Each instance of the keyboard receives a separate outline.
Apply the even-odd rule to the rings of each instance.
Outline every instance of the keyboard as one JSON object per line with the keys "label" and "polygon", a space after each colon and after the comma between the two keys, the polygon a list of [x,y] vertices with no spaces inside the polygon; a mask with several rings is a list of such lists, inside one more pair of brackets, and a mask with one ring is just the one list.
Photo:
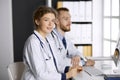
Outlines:
{"label": "keyboard", "polygon": [[86,66],[82,68],[84,69],[83,70],[90,75],[98,76],[103,75],[103,72],[96,68],[91,66]]}

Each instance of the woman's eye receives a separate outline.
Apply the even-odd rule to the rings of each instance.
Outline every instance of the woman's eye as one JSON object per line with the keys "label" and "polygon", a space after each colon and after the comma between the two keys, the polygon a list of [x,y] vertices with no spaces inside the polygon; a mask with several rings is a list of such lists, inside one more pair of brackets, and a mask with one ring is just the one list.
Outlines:
{"label": "woman's eye", "polygon": [[48,21],[46,18],[45,21]]}

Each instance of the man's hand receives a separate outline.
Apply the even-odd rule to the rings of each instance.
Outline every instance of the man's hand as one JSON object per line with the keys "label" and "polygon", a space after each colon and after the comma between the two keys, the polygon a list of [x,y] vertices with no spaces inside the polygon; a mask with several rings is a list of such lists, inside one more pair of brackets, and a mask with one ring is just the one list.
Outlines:
{"label": "man's hand", "polygon": [[95,63],[96,62],[90,59],[88,59],[85,65],[86,66],[94,66]]}
{"label": "man's hand", "polygon": [[77,67],[77,71],[78,73],[83,70],[82,66],[77,66],[76,69]]}
{"label": "man's hand", "polygon": [[78,66],[79,66],[80,58],[79,56],[75,56],[71,59],[71,63],[73,67]]}

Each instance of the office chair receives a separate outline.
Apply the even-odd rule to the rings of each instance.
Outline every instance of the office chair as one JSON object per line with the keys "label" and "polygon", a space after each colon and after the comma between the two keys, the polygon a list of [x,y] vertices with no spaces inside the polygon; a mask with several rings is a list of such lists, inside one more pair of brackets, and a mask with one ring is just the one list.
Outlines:
{"label": "office chair", "polygon": [[25,67],[23,63],[24,62],[15,62],[10,64],[9,64],[7,68],[8,72],[9,80],[20,80]]}

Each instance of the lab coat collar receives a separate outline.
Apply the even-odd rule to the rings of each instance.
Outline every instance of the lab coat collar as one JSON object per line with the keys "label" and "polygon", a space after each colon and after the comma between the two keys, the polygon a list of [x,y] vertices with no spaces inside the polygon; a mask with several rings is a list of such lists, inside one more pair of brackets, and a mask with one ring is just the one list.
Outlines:
{"label": "lab coat collar", "polygon": [[39,37],[41,41],[45,44],[46,41],[45,40],[38,32],[39,31],[34,30],[34,33]]}
{"label": "lab coat collar", "polygon": [[63,47],[62,38],[64,37],[62,36],[61,40],[60,37],[58,34],[58,30],[57,32],[56,28],[53,30],[54,38],[56,42],[57,47],[61,50],[63,49],[66,50],[68,49],[68,45],[66,49]]}
{"label": "lab coat collar", "polygon": [[54,31],[56,34],[60,39],[61,40],[62,40],[64,36],[60,35],[62,34],[58,32],[56,28],[54,28]]}

